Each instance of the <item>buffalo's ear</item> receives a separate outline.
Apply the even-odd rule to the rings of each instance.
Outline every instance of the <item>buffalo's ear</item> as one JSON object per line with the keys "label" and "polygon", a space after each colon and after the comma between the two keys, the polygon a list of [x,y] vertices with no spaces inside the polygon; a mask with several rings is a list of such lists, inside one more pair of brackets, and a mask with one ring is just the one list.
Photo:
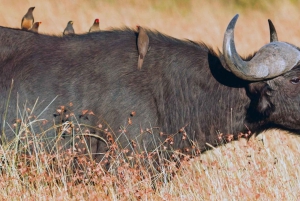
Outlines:
{"label": "buffalo's ear", "polygon": [[268,116],[273,112],[275,108],[273,103],[271,101],[272,94],[273,90],[272,89],[267,83],[263,82],[255,82],[257,83],[253,83],[249,84],[248,91],[249,96],[251,100],[250,106],[253,111],[253,108],[256,112],[257,113],[263,116]]}

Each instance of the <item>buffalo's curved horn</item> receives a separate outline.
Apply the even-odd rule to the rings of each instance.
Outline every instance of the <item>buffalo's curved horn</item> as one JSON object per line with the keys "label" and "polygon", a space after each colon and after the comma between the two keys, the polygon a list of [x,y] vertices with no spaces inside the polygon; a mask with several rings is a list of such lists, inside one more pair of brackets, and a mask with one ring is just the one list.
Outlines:
{"label": "buffalo's curved horn", "polygon": [[275,41],[264,46],[260,49],[250,61],[245,61],[241,59],[236,50],[234,40],[234,28],[239,15],[236,15],[230,22],[227,28],[224,36],[223,47],[223,52],[225,61],[229,69],[238,77],[245,80],[252,81],[257,81],[261,80],[268,79],[278,76],[288,71],[298,64],[300,58],[300,53],[295,46],[291,45],[287,43]]}
{"label": "buffalo's curved horn", "polygon": [[273,42],[278,41],[278,38],[276,30],[274,26],[274,25],[270,19],[268,19],[269,26],[270,36],[270,42]]}

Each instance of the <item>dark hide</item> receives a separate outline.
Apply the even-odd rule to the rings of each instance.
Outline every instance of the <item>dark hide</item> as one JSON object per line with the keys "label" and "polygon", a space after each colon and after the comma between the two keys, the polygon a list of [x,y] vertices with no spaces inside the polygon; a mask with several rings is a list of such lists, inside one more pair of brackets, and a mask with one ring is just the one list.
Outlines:
{"label": "dark hide", "polygon": [[[113,131],[116,136],[120,136],[119,128],[126,127],[126,136],[119,139],[123,147],[129,144],[130,140],[137,142],[142,150],[150,150],[158,146],[161,139],[158,133],[175,134],[173,148],[182,148],[191,144],[183,140],[179,129],[184,127],[189,139],[196,143],[202,151],[206,149],[206,143],[218,145],[218,133],[232,134],[236,136],[240,132],[247,132],[248,127],[252,132],[275,127],[299,131],[300,127],[300,115],[299,111],[300,95],[300,86],[289,81],[293,78],[300,76],[300,72],[298,66],[284,75],[267,81],[251,83],[241,80],[228,71],[221,55],[215,53],[205,45],[187,41],[183,41],[148,30],[151,48],[144,61],[141,71],[136,69],[138,54],[136,43],[137,33],[130,29],[108,31],[64,37],[37,34],[8,28],[0,27],[0,66],[1,70],[0,79],[1,98],[0,103],[1,125],[2,131],[9,140],[15,136],[7,124],[12,125],[18,116],[16,110],[17,104],[22,107],[26,102],[26,108],[33,108],[35,101],[39,98],[34,114],[38,115],[43,112],[38,118],[48,120],[46,128],[52,126],[53,118],[58,122],[63,119],[56,112],[59,107],[63,105],[66,112],[73,112],[78,122],[94,126],[101,124],[106,128]],[[95,143],[93,152],[103,152],[108,148],[104,143]],[[5,112],[12,78],[14,83],[10,97],[8,112],[3,126]],[[92,111],[95,115],[84,116],[82,110]],[[146,128],[153,129],[153,134],[143,132]],[[55,132],[47,132],[48,137],[55,137]],[[132,121],[132,125],[127,125],[129,116]],[[56,100],[47,108],[48,104],[57,96]],[[136,116],[130,116],[131,111],[136,111]],[[95,129],[91,132],[104,136]],[[71,101],[73,106],[67,107]]]}

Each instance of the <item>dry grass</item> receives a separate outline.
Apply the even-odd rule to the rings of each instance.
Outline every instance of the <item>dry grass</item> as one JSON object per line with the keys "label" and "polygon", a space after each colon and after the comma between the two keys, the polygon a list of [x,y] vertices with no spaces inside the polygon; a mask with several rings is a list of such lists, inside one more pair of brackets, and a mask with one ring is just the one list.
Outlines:
{"label": "dry grass", "polygon": [[[4,200],[47,200],[51,199],[60,200],[229,200],[296,200],[300,195],[299,187],[300,183],[299,157],[300,145],[299,147],[300,138],[286,133],[274,130],[261,134],[257,137],[253,137],[248,140],[242,139],[221,146],[196,157],[185,155],[179,152],[173,152],[171,158],[181,160],[180,167],[175,161],[161,158],[155,153],[141,153],[126,155],[126,149],[118,149],[114,143],[110,143],[110,150],[104,159],[99,163],[89,160],[89,156],[84,154],[84,148],[79,144],[85,144],[86,137],[82,137],[83,133],[77,132],[74,138],[75,142],[72,147],[57,146],[58,151],[46,152],[43,136],[38,134],[32,135],[27,126],[31,121],[29,117],[24,119],[20,122],[20,130],[17,134],[17,140],[1,147],[0,198]],[[63,141],[63,138],[56,138],[57,142]],[[104,168],[108,162],[110,166],[108,169]],[[79,126],[74,123],[74,130]],[[65,128],[68,123],[63,123]]]}
{"label": "dry grass", "polygon": [[[79,156],[81,151],[73,148],[50,155],[43,151],[44,146],[38,139],[24,138],[24,144],[13,143],[8,146],[2,146],[0,150],[2,161],[0,180],[0,194],[1,200],[103,200],[257,200],[296,200],[300,197],[299,142],[299,138],[280,131],[269,131],[247,141],[240,140],[207,152],[199,157],[192,158],[188,156],[182,157],[182,164],[179,169],[173,161],[166,164],[160,164],[160,172],[149,171],[147,162],[152,155],[133,155],[127,162],[121,151],[116,150],[110,157],[114,159],[113,164],[109,170],[105,170],[98,164]],[[100,18],[101,29],[126,26],[133,27],[138,24],[154,29],[178,38],[186,38],[197,41],[204,41],[208,44],[221,49],[224,31],[230,19],[237,13],[241,15],[236,27],[237,50],[243,55],[251,53],[267,43],[269,39],[267,21],[268,17],[274,22],[280,39],[297,45],[300,28],[298,21],[300,15],[298,11],[299,5],[298,1],[292,4],[288,1],[262,1],[250,1],[255,3],[250,4],[245,1],[232,0],[227,3],[215,1],[178,0],[174,1],[168,0],[162,2],[157,0],[145,1],[129,0],[95,1],[65,1],[61,0],[45,1],[25,0],[21,2],[16,0],[3,0],[0,6],[0,26],[19,27],[21,19],[29,6],[37,6],[34,12],[35,20],[44,22],[40,28],[40,32],[60,35],[69,20],[73,20],[75,31],[80,34],[87,31],[95,18]],[[37,151],[26,155],[19,152],[33,146]],[[74,157],[80,158],[74,163]],[[74,164],[79,168],[73,169]],[[239,6],[233,3],[240,2]]]}

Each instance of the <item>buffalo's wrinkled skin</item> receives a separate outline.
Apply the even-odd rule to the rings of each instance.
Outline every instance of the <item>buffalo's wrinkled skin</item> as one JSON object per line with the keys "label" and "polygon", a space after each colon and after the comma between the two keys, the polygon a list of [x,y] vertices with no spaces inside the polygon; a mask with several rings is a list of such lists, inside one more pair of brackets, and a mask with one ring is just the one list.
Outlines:
{"label": "buffalo's wrinkled skin", "polygon": [[[147,31],[149,37],[151,41],[151,50],[148,52],[141,71],[136,70],[136,62],[138,58],[138,53],[136,44],[137,33],[130,29],[97,32],[69,37],[62,37],[37,34],[10,28],[0,27],[0,65],[1,71],[0,78],[1,82],[0,87],[1,96],[0,103],[1,125],[2,131],[10,140],[15,136],[7,124],[12,125],[17,116],[16,109],[17,101],[20,107],[26,102],[28,108],[32,108],[35,102],[39,98],[35,111],[36,116],[42,112],[38,119],[48,119],[46,126],[51,127],[53,117],[57,122],[56,109],[63,105],[68,105],[71,101],[73,106],[67,109],[74,113],[79,122],[95,126],[101,123],[105,129],[108,123],[110,128],[118,136],[120,127],[127,126],[128,116],[133,122],[127,128],[126,136],[119,140],[124,147],[131,139],[139,143],[141,149],[152,149],[159,144],[159,132],[170,134],[178,133],[179,128],[185,127],[189,139],[197,143],[202,151],[206,149],[206,143],[214,145],[218,144],[218,132],[236,135],[240,132],[247,132],[249,128],[253,133],[270,128],[279,128],[300,132],[300,86],[297,81],[300,76],[300,66],[295,66],[289,71],[282,75],[271,79],[255,82],[242,80],[230,72],[221,53],[216,53],[204,44],[179,40],[157,32]],[[189,144],[187,140],[182,140],[182,135],[175,135],[173,147],[183,147]],[[100,141],[93,145],[93,152],[104,152],[108,147]],[[3,122],[12,79],[14,83],[11,93],[4,127]],[[96,115],[91,115],[87,118],[82,118],[82,109],[91,111]],[[144,129],[153,127],[154,135],[145,132],[141,135],[141,128]],[[131,111],[135,111],[136,115],[130,117]],[[55,100],[47,109],[47,106],[54,98]]]}

